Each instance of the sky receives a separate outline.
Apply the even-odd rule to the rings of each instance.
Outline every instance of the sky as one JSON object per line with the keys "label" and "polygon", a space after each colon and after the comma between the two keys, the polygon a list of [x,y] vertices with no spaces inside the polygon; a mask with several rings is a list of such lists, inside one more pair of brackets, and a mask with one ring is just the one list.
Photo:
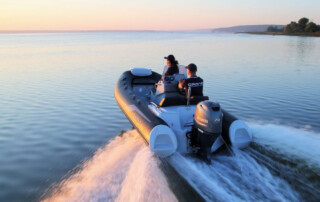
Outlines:
{"label": "sky", "polygon": [[240,25],[271,24],[287,24],[293,21],[297,21],[302,17],[306,17],[320,25],[320,0],[163,0],[159,1],[151,0],[0,0],[0,30],[4,31],[15,30],[187,30],[226,27]]}

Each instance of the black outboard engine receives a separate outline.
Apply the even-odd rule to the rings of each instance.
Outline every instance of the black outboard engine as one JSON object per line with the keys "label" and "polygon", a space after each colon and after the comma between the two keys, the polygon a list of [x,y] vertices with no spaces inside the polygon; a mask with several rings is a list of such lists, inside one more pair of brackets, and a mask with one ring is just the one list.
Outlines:
{"label": "black outboard engine", "polygon": [[191,137],[191,146],[199,148],[199,152],[204,158],[208,159],[208,156],[211,152],[211,148],[216,139],[221,135],[222,131],[222,122],[223,114],[219,103],[207,101],[203,101],[197,104],[194,116],[194,124],[193,131]]}

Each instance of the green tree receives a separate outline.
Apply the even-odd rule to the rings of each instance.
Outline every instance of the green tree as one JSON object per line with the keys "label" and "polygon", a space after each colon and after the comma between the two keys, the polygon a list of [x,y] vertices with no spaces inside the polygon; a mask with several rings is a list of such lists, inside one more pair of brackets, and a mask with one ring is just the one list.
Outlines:
{"label": "green tree", "polygon": [[[308,32],[309,33],[320,32],[320,25],[318,25],[313,22],[309,22],[309,19],[305,17],[302,17],[298,22],[298,23],[293,21],[289,24],[287,24],[284,28],[284,32],[287,33],[304,33]],[[274,28],[275,27],[270,27],[270,30]],[[269,31],[269,28],[268,29]]]}
{"label": "green tree", "polygon": [[309,19],[304,17],[302,18],[298,21],[298,32],[304,32],[307,24],[308,24],[309,20]]}
{"label": "green tree", "polygon": [[284,31],[284,32],[289,33],[293,33],[298,32],[298,23],[294,22],[293,20],[291,23],[285,26]]}
{"label": "green tree", "polygon": [[270,26],[267,28],[267,32],[283,32],[283,27],[274,26]]}
{"label": "green tree", "polygon": [[284,31],[286,33],[292,33],[293,32],[290,26],[290,24],[289,24],[285,26]]}
{"label": "green tree", "polygon": [[318,31],[318,27],[315,23],[311,22],[309,22],[306,26],[304,31],[307,32],[314,32]]}

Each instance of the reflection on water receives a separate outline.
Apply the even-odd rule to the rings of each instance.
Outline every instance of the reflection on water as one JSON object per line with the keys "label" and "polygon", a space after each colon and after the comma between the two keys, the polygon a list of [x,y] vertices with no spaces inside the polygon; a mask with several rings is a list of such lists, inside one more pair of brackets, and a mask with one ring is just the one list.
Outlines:
{"label": "reflection on water", "polygon": [[114,85],[122,72],[134,66],[151,68],[161,73],[165,63],[163,56],[173,53],[181,64],[197,63],[199,69],[198,73],[205,81],[205,93],[213,100],[219,101],[225,109],[242,119],[265,123],[275,123],[320,132],[320,124],[318,120],[320,113],[320,81],[319,56],[320,42],[319,38],[275,36],[267,36],[197,33],[167,33],[159,32],[101,33],[16,34],[0,34],[0,193],[0,201],[36,201],[53,182],[57,183],[74,167],[93,155],[98,148],[103,146],[121,131],[131,129],[131,125],[117,106],[113,96]]}
{"label": "reflection on water", "polygon": [[308,55],[312,53],[316,47],[318,38],[308,37],[292,37],[291,41],[288,41],[287,47],[289,52],[290,50],[296,59],[295,62],[297,62],[298,65],[306,65],[305,62],[305,57],[308,61]]}

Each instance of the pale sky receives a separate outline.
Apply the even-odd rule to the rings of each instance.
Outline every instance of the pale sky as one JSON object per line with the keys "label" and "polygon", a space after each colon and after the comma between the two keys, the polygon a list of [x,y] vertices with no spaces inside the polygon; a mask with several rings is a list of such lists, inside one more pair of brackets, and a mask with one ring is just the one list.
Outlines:
{"label": "pale sky", "polygon": [[320,25],[320,0],[163,0],[159,1],[149,0],[0,0],[0,30],[110,30],[180,30],[210,28],[225,27],[239,25],[268,24],[287,24],[291,21],[297,21],[302,17],[306,17]]}

